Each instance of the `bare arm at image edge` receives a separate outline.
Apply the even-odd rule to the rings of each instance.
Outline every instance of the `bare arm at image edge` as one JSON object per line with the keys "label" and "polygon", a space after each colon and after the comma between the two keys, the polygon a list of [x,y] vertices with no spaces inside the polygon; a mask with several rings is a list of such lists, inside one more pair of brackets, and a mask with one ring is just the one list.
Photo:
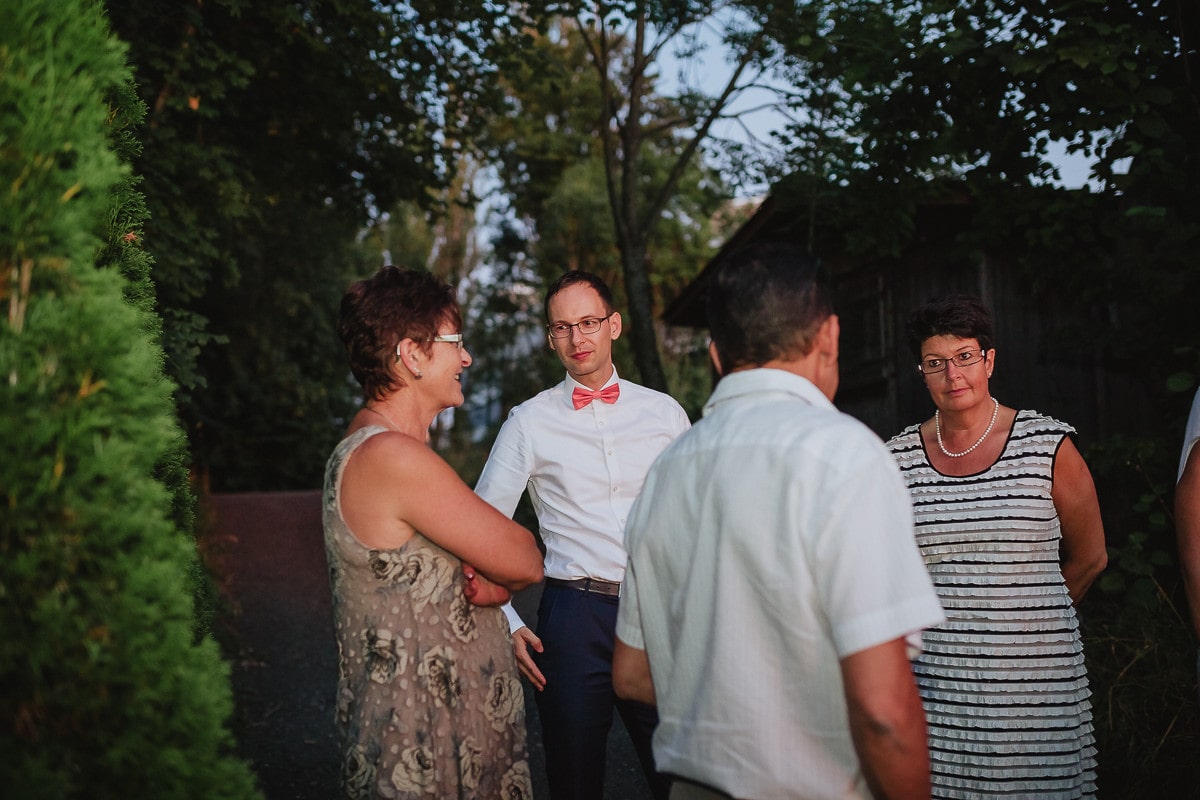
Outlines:
{"label": "bare arm at image edge", "polygon": [[1175,522],[1180,561],[1193,627],[1200,638],[1200,443],[1192,447],[1176,489],[1175,504]]}

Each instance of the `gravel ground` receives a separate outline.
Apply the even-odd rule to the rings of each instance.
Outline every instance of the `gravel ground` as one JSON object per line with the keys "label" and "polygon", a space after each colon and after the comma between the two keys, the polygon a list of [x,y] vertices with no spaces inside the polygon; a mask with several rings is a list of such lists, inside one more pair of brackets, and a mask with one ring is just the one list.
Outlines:
{"label": "gravel ground", "polygon": [[[206,531],[200,545],[227,606],[218,626],[230,665],[236,709],[232,725],[241,755],[251,763],[267,800],[327,800],[338,797],[338,758],[332,718],[337,657],[320,517],[320,492],[224,494],[212,495],[205,504]],[[610,738],[605,800],[648,800],[649,794],[625,729],[618,717]],[[526,685],[526,701],[535,800],[547,799],[540,729],[530,687]],[[526,620],[534,621],[540,586],[520,593],[514,601]]]}

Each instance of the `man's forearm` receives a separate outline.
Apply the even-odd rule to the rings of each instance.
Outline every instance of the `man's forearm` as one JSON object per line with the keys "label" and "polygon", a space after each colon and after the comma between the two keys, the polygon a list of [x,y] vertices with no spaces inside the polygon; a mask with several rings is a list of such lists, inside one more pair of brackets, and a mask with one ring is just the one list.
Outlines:
{"label": "man's forearm", "polygon": [[613,685],[615,693],[624,699],[633,700],[652,705],[656,705],[656,697],[647,656],[645,651],[630,646],[617,637],[614,649],[613,672]]}
{"label": "man's forearm", "polygon": [[852,712],[851,725],[853,738],[865,778],[876,800],[924,800],[930,797],[930,778],[924,714],[908,715],[907,719],[885,723],[864,718],[856,719]]}
{"label": "man's forearm", "polygon": [[926,723],[923,708],[906,654],[905,638],[899,639],[847,656],[841,663],[851,734],[864,776],[876,800],[928,800],[931,792]]}

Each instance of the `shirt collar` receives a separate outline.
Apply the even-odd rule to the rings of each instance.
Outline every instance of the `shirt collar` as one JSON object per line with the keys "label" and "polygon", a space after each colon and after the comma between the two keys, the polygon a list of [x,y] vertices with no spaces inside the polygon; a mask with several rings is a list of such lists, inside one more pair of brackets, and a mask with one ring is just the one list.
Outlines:
{"label": "shirt collar", "polygon": [[[585,389],[592,392],[592,387],[583,385],[578,381],[571,377],[571,373],[566,373],[566,393],[570,393],[576,389]],[[606,387],[611,386],[619,380],[617,376],[617,367],[613,365],[612,372],[612,377],[605,381],[604,386],[600,386],[600,389],[606,389]]]}
{"label": "shirt collar", "polygon": [[835,408],[832,402],[808,379],[788,371],[772,368],[756,368],[747,370],[738,371],[722,377],[703,408],[703,415],[707,416],[721,403],[743,396],[776,392],[794,395],[808,404],[829,409]]}

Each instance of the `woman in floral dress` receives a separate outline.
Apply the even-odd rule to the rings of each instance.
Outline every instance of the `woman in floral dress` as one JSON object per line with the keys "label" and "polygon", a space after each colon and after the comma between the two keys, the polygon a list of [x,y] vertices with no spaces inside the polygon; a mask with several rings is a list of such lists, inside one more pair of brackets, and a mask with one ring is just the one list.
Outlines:
{"label": "woman in floral dress", "polygon": [[427,445],[427,429],[442,410],[462,405],[461,373],[472,361],[462,343],[460,314],[451,289],[426,272],[386,267],[371,278],[351,285],[343,299],[339,329],[354,373],[367,399],[327,464],[324,498],[324,526],[339,651],[337,721],[343,756],[343,785],[346,798],[531,798],[525,734],[523,697],[503,613],[497,608],[513,591],[542,579],[542,559],[532,534],[480,500]]}

